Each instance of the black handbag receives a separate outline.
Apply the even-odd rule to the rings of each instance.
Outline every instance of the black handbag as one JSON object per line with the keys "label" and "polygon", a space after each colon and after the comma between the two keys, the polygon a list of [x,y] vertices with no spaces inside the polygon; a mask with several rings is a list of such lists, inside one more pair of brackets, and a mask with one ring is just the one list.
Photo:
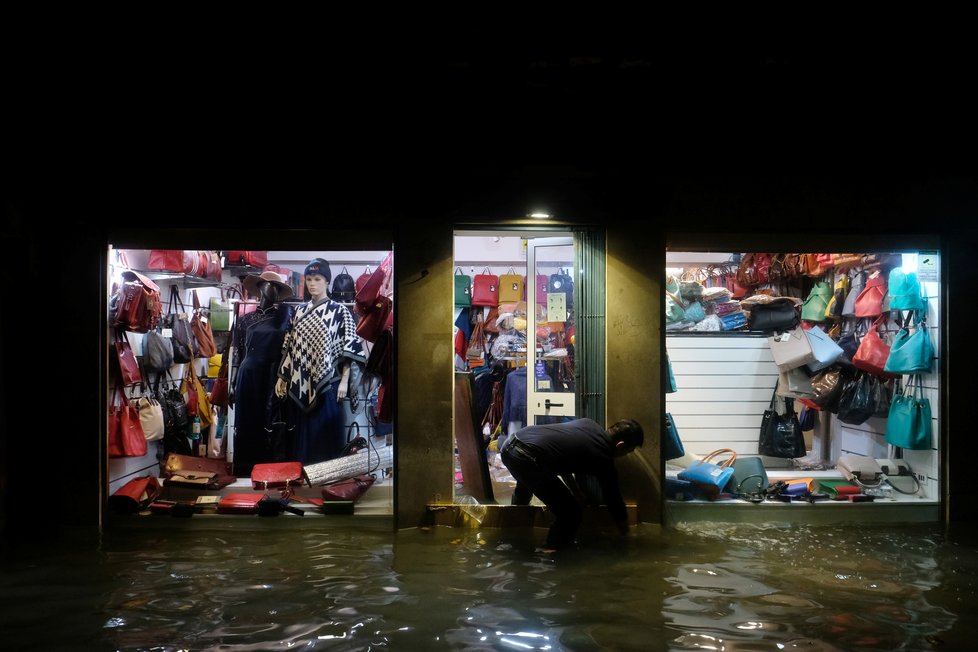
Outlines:
{"label": "black handbag", "polygon": [[[186,311],[181,299],[176,285],[172,285],[170,295],[167,314],[164,319],[164,326],[172,331],[173,362],[179,364],[191,362],[199,353],[190,322],[190,316]],[[176,312],[178,304],[184,312]]]}
{"label": "black handbag", "polygon": [[190,418],[185,400],[178,388],[172,385],[173,381],[170,376],[171,386],[161,391],[159,385],[160,380],[158,377],[155,388],[155,394],[163,412],[164,422],[164,449],[168,452],[189,455],[193,454],[187,437],[190,425]]}
{"label": "black handbag", "polygon": [[837,416],[841,422],[853,425],[860,425],[873,416],[876,411],[874,400],[873,384],[880,381],[869,374],[861,373],[858,377],[845,382],[840,395]]}
{"label": "black handbag", "polygon": [[781,458],[795,458],[802,457],[806,454],[806,450],[803,433],[797,416],[792,405],[793,399],[784,400],[785,407],[784,414],[779,414],[775,408],[775,402],[778,397],[776,393],[772,397],[769,408],[764,413],[759,434],[758,451],[760,455]]}
{"label": "black handbag", "polygon": [[769,332],[790,330],[799,324],[799,316],[794,303],[789,299],[777,299],[768,303],[756,304],[751,308],[748,319],[748,329],[754,331],[762,331]]}
{"label": "black handbag", "polygon": [[573,300],[573,279],[566,273],[564,269],[560,269],[559,272],[550,275],[547,288],[548,296],[551,294],[562,293],[566,295],[565,300],[565,304],[568,309],[572,306]]}

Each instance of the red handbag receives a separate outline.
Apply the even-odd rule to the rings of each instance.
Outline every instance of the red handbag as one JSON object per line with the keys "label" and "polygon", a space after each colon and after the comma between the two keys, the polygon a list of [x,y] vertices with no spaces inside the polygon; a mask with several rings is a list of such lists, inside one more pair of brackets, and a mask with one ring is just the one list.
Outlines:
{"label": "red handbag", "polygon": [[190,322],[191,329],[198,345],[198,355],[195,357],[203,357],[210,358],[217,354],[217,348],[215,343],[212,329],[206,318],[203,314],[196,289],[193,292],[193,315]]}
{"label": "red handbag", "polygon": [[883,320],[881,315],[873,324],[872,328],[864,335],[852,360],[854,366],[873,375],[890,378],[900,377],[900,375],[883,371],[891,348],[882,340],[876,329]]}
{"label": "red handbag", "polygon": [[393,313],[392,302],[388,297],[381,295],[376,298],[370,308],[358,322],[356,328],[357,335],[370,342],[376,342],[379,337],[384,330],[392,327],[393,319]]}
{"label": "red handbag", "polygon": [[485,267],[482,273],[474,276],[473,283],[473,291],[471,304],[474,306],[498,306],[499,302],[499,281],[498,276],[491,274],[489,267]]}
{"label": "red handbag", "polygon": [[264,268],[268,263],[267,251],[225,251],[225,266],[234,266],[247,265]]}
{"label": "red handbag", "polygon": [[151,250],[147,265],[147,269],[151,270],[168,271],[178,273],[183,273],[185,268],[185,252],[182,250]]}
{"label": "red handbag", "polygon": [[[174,484],[178,486],[191,486],[213,490],[222,488],[231,484],[236,481],[236,477],[228,473],[228,464],[223,460],[173,453],[169,453],[162,463],[162,473],[166,480],[164,484]],[[204,476],[208,478],[203,487],[195,479]]]}
{"label": "red handbag", "polygon": [[355,299],[355,309],[358,314],[365,315],[371,311],[377,298],[381,296],[390,297],[391,293],[390,289],[392,277],[392,251],[387,256],[378,268],[372,272],[362,285],[358,278]]}
{"label": "red handbag", "polygon": [[116,395],[121,395],[122,404],[110,406],[108,417],[108,451],[109,457],[140,457],[147,454],[148,447],[138,414],[138,410],[125,400],[125,396],[119,387],[116,387]]}
{"label": "red handbag", "polygon": [[257,513],[258,504],[265,495],[261,493],[256,494],[244,493],[233,493],[222,496],[218,504],[217,509],[218,513],[231,514],[252,514]]}
{"label": "red handbag", "polygon": [[111,326],[135,332],[145,333],[156,328],[162,316],[162,304],[160,298],[159,288],[153,281],[141,274],[125,270],[122,274],[124,281],[122,285],[114,294],[110,302]]}
{"label": "red handbag", "polygon": [[323,486],[322,491],[323,501],[347,501],[356,503],[376,481],[376,476],[373,474],[362,474],[351,478]]}
{"label": "red handbag", "polygon": [[547,305],[547,291],[549,283],[549,275],[543,274],[538,274],[535,281],[536,289],[536,303],[540,305]]}
{"label": "red handbag", "polygon": [[300,486],[304,480],[302,463],[298,462],[281,462],[279,463],[262,463],[254,465],[251,474],[252,485],[254,489],[280,488],[290,486]]}
{"label": "red handbag", "polygon": [[142,378],[139,365],[132,350],[127,337],[117,330],[115,333],[116,340],[114,344],[121,377],[123,384],[128,385],[138,384],[142,382]]}
{"label": "red handbag", "polygon": [[144,509],[161,495],[162,489],[156,477],[149,476],[134,478],[121,487],[109,497],[108,504],[116,510],[123,513],[134,513]]}
{"label": "red handbag", "polygon": [[887,290],[886,279],[877,271],[874,276],[872,276],[867,280],[864,288],[856,298],[854,306],[854,312],[856,317],[879,317],[882,313],[882,303]]}

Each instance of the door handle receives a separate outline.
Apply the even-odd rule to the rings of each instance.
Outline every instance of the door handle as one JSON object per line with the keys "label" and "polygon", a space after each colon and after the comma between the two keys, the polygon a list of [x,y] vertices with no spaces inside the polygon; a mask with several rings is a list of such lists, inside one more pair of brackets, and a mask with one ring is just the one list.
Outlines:
{"label": "door handle", "polygon": [[552,407],[563,407],[563,403],[552,403],[549,399],[545,399],[545,409],[549,410]]}

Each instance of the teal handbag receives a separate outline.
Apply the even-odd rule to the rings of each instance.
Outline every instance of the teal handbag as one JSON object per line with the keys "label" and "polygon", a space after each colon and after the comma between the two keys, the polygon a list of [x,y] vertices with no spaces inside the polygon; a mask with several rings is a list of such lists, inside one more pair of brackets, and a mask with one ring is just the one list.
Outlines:
{"label": "teal handbag", "polygon": [[926,326],[926,321],[922,319],[918,323],[916,328],[911,335],[908,325],[901,329],[894,338],[890,351],[884,366],[884,371],[896,374],[913,374],[931,372],[934,354],[933,347]]}
{"label": "teal handbag", "polygon": [[829,283],[821,281],[815,284],[806,299],[802,307],[801,314],[801,319],[814,322],[821,322],[826,320],[825,312],[833,293]]}
{"label": "teal handbag", "polygon": [[888,279],[888,292],[890,297],[889,310],[924,310],[926,306],[926,299],[922,292],[922,287],[915,272],[905,273],[901,268],[895,268],[890,273]]}
{"label": "teal handbag", "polygon": [[929,450],[932,446],[932,416],[929,400],[923,396],[919,376],[912,376],[904,392],[893,397],[888,415],[885,440],[889,444],[910,450]]}
{"label": "teal handbag", "polygon": [[699,301],[695,301],[685,309],[685,315],[686,319],[696,322],[702,321],[706,316],[705,312]]}

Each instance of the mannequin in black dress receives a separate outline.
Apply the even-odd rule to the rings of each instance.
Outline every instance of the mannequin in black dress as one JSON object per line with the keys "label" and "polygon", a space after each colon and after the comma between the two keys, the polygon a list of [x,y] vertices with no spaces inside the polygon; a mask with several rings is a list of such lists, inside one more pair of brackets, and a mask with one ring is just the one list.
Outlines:
{"label": "mannequin in black dress", "polygon": [[232,393],[229,397],[234,407],[234,472],[239,477],[249,477],[255,463],[287,460],[290,443],[282,439],[275,423],[281,419],[276,410],[278,403],[274,398],[274,388],[283,340],[288,329],[291,310],[280,302],[293,296],[291,288],[280,281],[278,275],[272,272],[264,272],[259,276],[248,276],[243,285],[250,294],[259,296],[259,304],[256,310],[238,319],[233,334],[234,353],[230,385]]}

